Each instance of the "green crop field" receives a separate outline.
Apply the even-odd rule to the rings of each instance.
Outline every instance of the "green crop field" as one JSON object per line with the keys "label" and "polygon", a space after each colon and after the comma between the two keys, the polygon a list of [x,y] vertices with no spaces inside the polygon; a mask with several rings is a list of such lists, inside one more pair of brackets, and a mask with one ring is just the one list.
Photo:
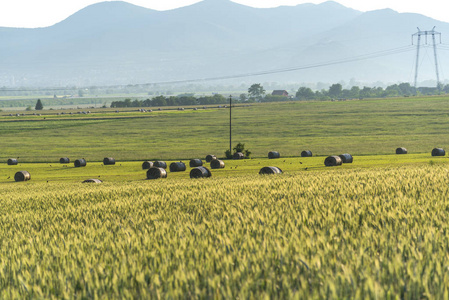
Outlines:
{"label": "green crop field", "polygon": [[[265,299],[376,299],[449,299],[449,161],[447,156],[431,157],[432,148],[448,146],[449,97],[418,98],[363,100],[337,102],[300,102],[252,105],[233,108],[233,143],[242,142],[253,154],[253,159],[225,160],[225,169],[212,170],[212,178],[189,179],[189,166],[185,172],[168,172],[167,179],[147,180],[141,165],[144,160],[188,161],[211,153],[221,157],[229,146],[229,110],[214,108],[181,111],[167,110],[149,112],[93,110],[91,114],[60,114],[44,110],[41,116],[0,116],[0,298],[111,299],[136,298],[153,299],[196,298]],[[335,167],[324,167],[325,156],[352,153],[354,163]],[[59,158],[68,156],[72,160],[85,157],[88,166],[75,169],[74,164],[59,164]],[[278,175],[259,175],[259,170],[266,166],[277,166],[284,171]],[[31,181],[14,182],[14,173],[25,169],[31,173]],[[103,157],[114,157],[117,162],[111,166],[102,165]],[[267,155],[271,150],[280,151],[281,159],[268,159]],[[394,155],[396,147],[406,147],[410,154]],[[301,150],[312,150],[314,157],[299,157]],[[102,179],[102,184],[81,183],[88,178]],[[7,158],[18,158],[19,165],[6,165]]]}

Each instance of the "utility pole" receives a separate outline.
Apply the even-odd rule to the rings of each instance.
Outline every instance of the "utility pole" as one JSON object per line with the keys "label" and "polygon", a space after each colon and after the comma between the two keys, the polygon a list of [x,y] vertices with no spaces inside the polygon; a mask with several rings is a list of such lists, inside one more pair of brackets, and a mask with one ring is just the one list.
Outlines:
{"label": "utility pole", "polygon": [[229,148],[231,155],[232,153],[232,95],[230,95],[229,98],[230,106],[229,111],[230,109],[229,122]]}
{"label": "utility pole", "polygon": [[435,26],[429,31],[421,31],[418,27],[418,32],[412,35],[412,46],[413,44],[414,38],[416,35],[417,39],[417,51],[416,62],[415,71],[414,86],[416,90],[417,84],[418,73],[419,63],[419,59],[421,40],[421,36],[425,36],[425,44],[427,44],[427,36],[432,36],[432,41],[434,53],[435,69],[436,71],[437,85],[438,90],[440,88],[440,84],[438,66],[437,53],[435,35],[439,35],[440,39],[440,44],[441,42],[441,33],[436,31],[435,30]]}

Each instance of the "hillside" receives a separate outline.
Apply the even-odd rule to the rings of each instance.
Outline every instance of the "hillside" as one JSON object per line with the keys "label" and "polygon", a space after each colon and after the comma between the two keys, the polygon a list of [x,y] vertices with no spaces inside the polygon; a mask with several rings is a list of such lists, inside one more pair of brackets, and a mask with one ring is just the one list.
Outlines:
{"label": "hillside", "polygon": [[[340,60],[365,54],[405,46],[411,47],[407,53],[357,62],[255,77],[243,77],[232,82],[272,81],[289,82],[315,82],[320,81],[335,82],[352,79],[364,82],[382,81],[386,82],[409,81],[415,57],[410,38],[418,26],[423,29],[430,29],[435,25],[440,32],[449,32],[449,25],[417,14],[402,14],[389,10],[382,10],[364,13],[347,8],[334,2],[327,2],[317,5],[311,4],[265,9],[248,7],[226,0],[206,0],[196,4],[170,11],[155,11],[119,1],[94,4],[83,9],[61,22],[50,27],[34,29],[0,28],[0,86],[73,85],[102,85],[147,83],[217,77],[260,72]],[[424,67],[420,73],[420,79],[434,79],[433,61],[423,61]],[[447,61],[447,54],[440,50],[440,61]]]}

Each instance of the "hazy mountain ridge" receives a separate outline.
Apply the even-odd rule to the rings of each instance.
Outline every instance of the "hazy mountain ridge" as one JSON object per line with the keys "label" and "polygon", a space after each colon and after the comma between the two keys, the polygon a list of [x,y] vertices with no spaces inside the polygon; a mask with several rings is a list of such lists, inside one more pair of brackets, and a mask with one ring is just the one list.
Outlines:
{"label": "hazy mountain ridge", "polygon": [[[265,9],[252,8],[226,0],[206,0],[193,5],[168,11],[157,11],[140,7],[124,2],[103,2],[86,7],[65,20],[50,27],[34,29],[0,28],[0,86],[29,85],[91,85],[130,84],[229,76],[329,61],[412,44],[411,35],[418,29],[428,30],[435,26],[442,32],[449,28],[449,24],[436,21],[418,14],[400,14],[391,10],[381,10],[364,13],[347,8],[335,2],[327,2],[317,5],[311,4]],[[352,79],[366,81],[403,81],[409,79],[409,72],[415,53],[410,52],[403,55],[336,66],[330,66],[292,72],[267,75],[261,77],[243,78],[237,81],[264,81],[307,82],[326,81],[335,82]],[[420,72],[420,77],[432,77],[432,70]]]}

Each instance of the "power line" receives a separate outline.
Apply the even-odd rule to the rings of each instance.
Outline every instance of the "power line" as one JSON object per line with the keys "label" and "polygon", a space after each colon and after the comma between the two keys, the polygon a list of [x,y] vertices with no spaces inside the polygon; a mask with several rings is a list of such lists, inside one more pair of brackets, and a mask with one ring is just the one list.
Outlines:
{"label": "power line", "polygon": [[[414,47],[410,45],[404,46],[355,56],[341,59],[299,66],[275,69],[256,72],[246,73],[231,75],[212,77],[167,81],[156,82],[140,84],[116,85],[106,86],[94,86],[97,88],[122,88],[128,86],[145,86],[171,84],[178,84],[200,82],[241,78],[283,73],[317,68],[360,61],[398,54],[413,51]],[[80,87],[49,87],[51,88],[29,89],[0,89],[0,91],[14,92],[23,91],[47,91],[76,90]]]}

